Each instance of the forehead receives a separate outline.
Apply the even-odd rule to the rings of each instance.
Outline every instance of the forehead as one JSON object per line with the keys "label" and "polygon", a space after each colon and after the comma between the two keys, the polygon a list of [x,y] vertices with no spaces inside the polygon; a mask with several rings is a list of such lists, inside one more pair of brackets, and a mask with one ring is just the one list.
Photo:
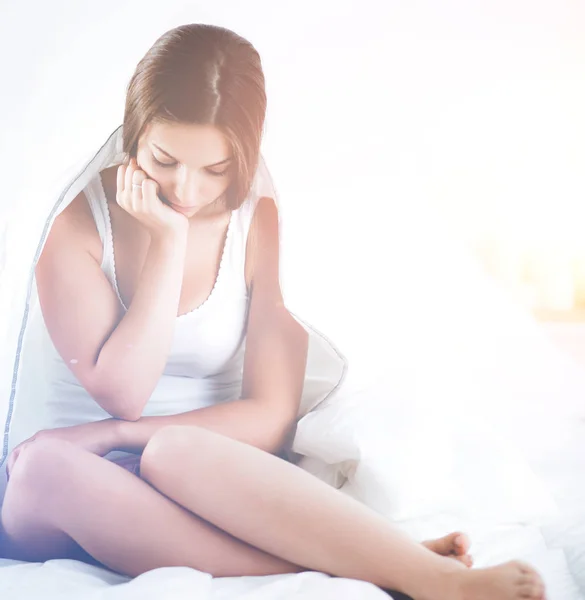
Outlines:
{"label": "forehead", "polygon": [[220,162],[231,156],[231,150],[229,142],[219,129],[211,125],[150,123],[147,127],[140,142],[146,144],[153,150],[153,144],[161,148],[183,164],[197,168]]}

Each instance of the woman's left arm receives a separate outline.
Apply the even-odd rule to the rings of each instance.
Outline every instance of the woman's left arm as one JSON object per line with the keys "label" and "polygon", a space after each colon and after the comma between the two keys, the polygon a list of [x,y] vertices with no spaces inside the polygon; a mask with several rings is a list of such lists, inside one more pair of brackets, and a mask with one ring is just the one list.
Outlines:
{"label": "woman's left arm", "polygon": [[205,428],[273,453],[278,452],[286,442],[295,424],[303,389],[308,347],[308,333],[293,317],[284,306],[279,280],[279,248],[278,213],[273,199],[265,197],[259,200],[249,232],[247,259],[252,261],[252,288],[246,338],[242,392],[240,399],[180,414],[156,417],[143,417],[135,421],[120,421],[111,424],[116,428],[117,449],[140,453],[152,435],[162,427],[170,425],[191,425]]}

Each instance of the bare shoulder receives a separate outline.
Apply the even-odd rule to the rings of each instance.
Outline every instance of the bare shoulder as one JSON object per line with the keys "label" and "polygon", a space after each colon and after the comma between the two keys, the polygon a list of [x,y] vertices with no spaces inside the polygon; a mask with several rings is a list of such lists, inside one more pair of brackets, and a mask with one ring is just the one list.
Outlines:
{"label": "bare shoulder", "polygon": [[274,199],[270,197],[260,197],[257,202],[248,233],[246,252],[246,258],[245,273],[248,292],[250,290],[256,269],[257,271],[259,260],[263,257],[270,257],[277,266],[278,264],[278,252],[279,246],[278,233],[278,210]]}
{"label": "bare shoulder", "polygon": [[261,231],[264,232],[267,230],[274,230],[274,225],[278,223],[278,212],[276,204],[273,198],[265,196],[258,199],[250,225],[249,235],[253,236],[257,236]]}
{"label": "bare shoulder", "polygon": [[84,250],[90,253],[97,261],[101,263],[102,251],[102,245],[92,213],[85,194],[82,190],[61,213],[55,219],[47,240],[47,245],[64,247],[77,250]]}
{"label": "bare shoulder", "polygon": [[263,196],[258,199],[257,206],[255,211],[255,215],[261,215],[256,218],[264,219],[269,219],[277,217],[278,212],[277,207],[275,201],[272,197],[267,196]]}
{"label": "bare shoulder", "polygon": [[255,247],[258,242],[260,237],[266,243],[275,242],[275,235],[278,242],[278,212],[276,204],[273,198],[269,197],[260,197],[257,203],[252,220],[250,224],[249,234],[250,244]]}

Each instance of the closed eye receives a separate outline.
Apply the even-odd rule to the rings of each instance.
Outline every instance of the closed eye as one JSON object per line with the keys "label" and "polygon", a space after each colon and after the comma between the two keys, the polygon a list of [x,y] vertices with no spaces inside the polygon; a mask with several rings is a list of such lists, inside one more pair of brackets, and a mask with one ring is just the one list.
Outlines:
{"label": "closed eye", "polygon": [[220,172],[214,171],[208,169],[207,171],[210,175],[219,177],[225,175],[228,171],[230,169],[224,169],[224,170]]}
{"label": "closed eye", "polygon": [[[210,169],[206,169],[206,172],[211,175],[216,177],[220,177],[224,175],[229,171],[229,167],[221,171],[214,171]],[[163,168],[170,168],[176,165],[176,162],[170,163],[165,163],[158,160],[153,155],[153,161],[159,166]]]}
{"label": "closed eye", "polygon": [[153,156],[153,159],[154,163],[164,168],[165,167],[167,167],[168,168],[176,165],[176,163],[165,163],[158,160]]}

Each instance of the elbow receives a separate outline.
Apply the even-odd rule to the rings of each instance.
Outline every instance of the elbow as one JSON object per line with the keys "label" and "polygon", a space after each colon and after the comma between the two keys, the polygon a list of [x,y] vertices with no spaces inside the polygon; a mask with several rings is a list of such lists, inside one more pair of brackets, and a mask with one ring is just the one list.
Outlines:
{"label": "elbow", "polygon": [[126,372],[122,373],[118,370],[113,370],[102,364],[96,363],[85,381],[87,390],[100,407],[106,411],[113,418],[126,421],[138,421],[141,417],[144,409],[153,390],[147,387],[148,381],[138,375],[132,375]]}
{"label": "elbow", "polygon": [[93,391],[91,395],[96,402],[109,414],[116,419],[127,421],[138,421],[141,417],[146,402],[141,399],[122,392],[116,393],[109,390],[98,389]]}
{"label": "elbow", "polygon": [[106,409],[111,416],[117,419],[127,421],[138,421],[142,416],[143,410],[146,403],[141,401],[140,399],[136,399],[127,395],[123,397],[111,398]]}
{"label": "elbow", "polygon": [[120,420],[136,422],[140,419],[142,415],[142,411],[122,410],[117,410],[113,411],[108,411],[111,416],[116,419]]}

